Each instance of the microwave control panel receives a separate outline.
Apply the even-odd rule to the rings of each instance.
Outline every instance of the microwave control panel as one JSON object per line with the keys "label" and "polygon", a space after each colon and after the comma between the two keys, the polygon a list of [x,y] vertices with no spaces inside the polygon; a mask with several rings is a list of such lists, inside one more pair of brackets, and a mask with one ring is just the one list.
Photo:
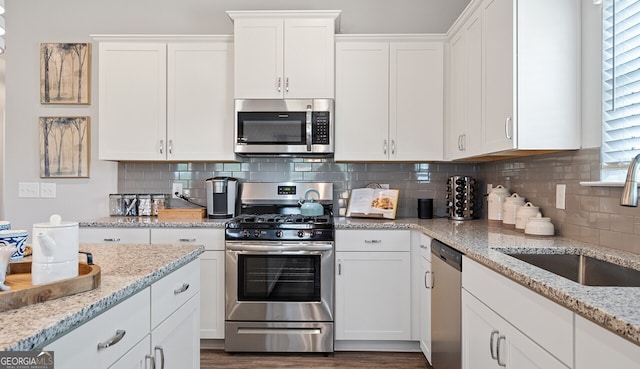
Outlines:
{"label": "microwave control panel", "polygon": [[329,121],[330,119],[328,111],[317,111],[312,113],[312,144],[330,144],[329,139],[330,134],[329,131]]}

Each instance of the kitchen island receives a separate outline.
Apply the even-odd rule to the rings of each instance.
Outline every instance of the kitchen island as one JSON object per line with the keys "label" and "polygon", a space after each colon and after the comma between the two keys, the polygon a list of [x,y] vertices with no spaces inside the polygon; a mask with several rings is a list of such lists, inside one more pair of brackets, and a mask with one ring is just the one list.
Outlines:
{"label": "kitchen island", "polygon": [[103,244],[81,244],[79,250],[92,253],[95,264],[101,267],[101,283],[99,287],[90,291],[39,303],[0,313],[0,350],[32,350],[41,348],[72,330],[88,322],[94,318],[189,263],[197,259],[204,250],[202,246],[179,244],[121,244],[117,245]]}

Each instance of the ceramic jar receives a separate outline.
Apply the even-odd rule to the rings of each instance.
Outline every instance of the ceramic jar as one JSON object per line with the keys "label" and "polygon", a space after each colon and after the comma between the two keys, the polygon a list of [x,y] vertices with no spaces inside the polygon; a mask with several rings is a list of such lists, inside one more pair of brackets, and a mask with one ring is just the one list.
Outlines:
{"label": "ceramic jar", "polygon": [[516,218],[515,229],[524,233],[524,229],[530,217],[534,217],[540,214],[539,207],[534,205],[530,202],[527,203],[520,207],[518,209],[516,213]]}
{"label": "ceramic jar", "polygon": [[525,234],[539,236],[554,236],[554,226],[551,222],[550,218],[546,217],[542,217],[539,212],[535,217],[530,217],[526,225],[524,230]]}
{"label": "ceramic jar", "polygon": [[50,223],[38,223],[33,225],[32,244],[33,249],[32,264],[32,284],[36,285],[49,283],[63,279],[72,278],[78,276],[79,229],[79,222],[62,221],[59,215],[55,214],[50,217]]}
{"label": "ceramic jar", "polygon": [[488,215],[489,223],[493,223],[502,224],[503,216],[502,211],[503,205],[506,199],[509,195],[509,191],[501,185],[497,185],[499,186],[494,187],[491,192],[488,196]]}
{"label": "ceramic jar", "polygon": [[515,228],[516,220],[516,214],[518,209],[525,204],[525,198],[520,196],[516,193],[514,193],[505,199],[505,203],[503,205],[503,214],[502,221],[503,227],[512,229]]}

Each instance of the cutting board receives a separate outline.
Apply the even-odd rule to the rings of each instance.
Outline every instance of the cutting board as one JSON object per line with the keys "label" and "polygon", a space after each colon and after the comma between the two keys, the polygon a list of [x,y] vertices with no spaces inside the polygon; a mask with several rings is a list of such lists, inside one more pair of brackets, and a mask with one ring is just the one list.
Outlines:
{"label": "cutting board", "polygon": [[10,262],[10,273],[6,277],[5,284],[11,287],[10,291],[0,291],[0,312],[9,310],[74,294],[91,290],[100,286],[101,280],[101,271],[99,266],[94,264],[79,263],[79,275],[76,277],[58,281],[52,283],[35,286],[31,284],[31,261]]}
{"label": "cutting board", "polygon": [[166,208],[164,209],[158,209],[158,220],[200,220],[205,217],[205,208]]}

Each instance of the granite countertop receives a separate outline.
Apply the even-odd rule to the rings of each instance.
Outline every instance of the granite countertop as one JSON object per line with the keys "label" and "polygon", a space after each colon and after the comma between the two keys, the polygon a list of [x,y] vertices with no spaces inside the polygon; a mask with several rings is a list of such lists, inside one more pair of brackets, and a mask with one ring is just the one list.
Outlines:
{"label": "granite countertop", "polygon": [[[523,233],[491,225],[485,220],[455,221],[443,218],[431,219],[406,218],[393,220],[363,219],[336,217],[336,229],[410,229],[419,231],[430,237],[435,238],[462,252],[467,256],[583,316],[603,326],[640,346],[640,287],[601,287],[585,286],[506,255],[500,251],[523,252],[580,254],[606,260],[628,267],[640,270],[640,255],[559,237],[550,237],[544,238],[524,235]],[[159,221],[154,218],[105,217],[91,222],[81,222],[80,227],[118,227],[223,228],[226,220],[178,221]]]}
{"label": "granite countertop", "polygon": [[101,267],[101,285],[93,290],[11,310],[0,313],[0,350],[30,350],[41,348],[50,341],[84,323],[182,266],[197,259],[205,247],[181,244],[122,244],[118,245],[80,244],[80,250],[93,253],[94,263]]}

